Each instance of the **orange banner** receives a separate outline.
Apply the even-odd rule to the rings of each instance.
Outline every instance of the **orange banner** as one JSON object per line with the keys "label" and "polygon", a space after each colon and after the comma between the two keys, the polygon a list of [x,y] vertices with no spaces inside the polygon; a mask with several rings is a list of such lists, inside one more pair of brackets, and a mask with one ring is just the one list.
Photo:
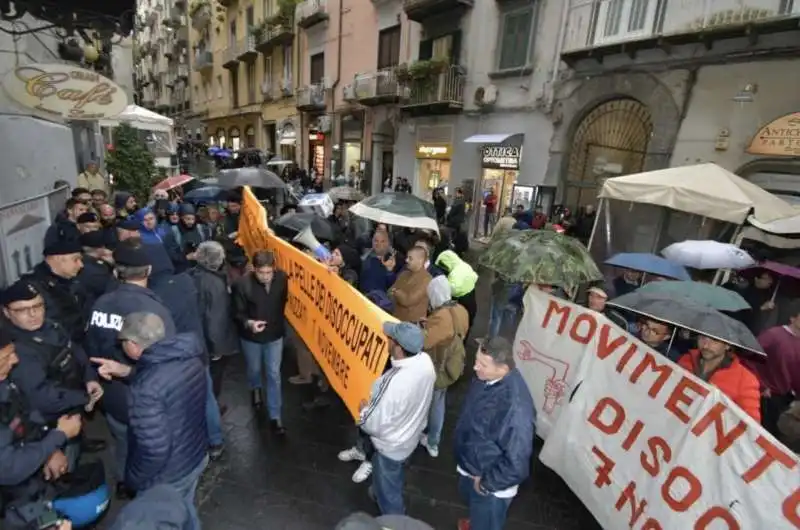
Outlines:
{"label": "orange banner", "polygon": [[313,258],[277,237],[268,229],[266,211],[249,188],[244,187],[237,241],[250,257],[259,250],[268,249],[275,253],[279,269],[287,274],[289,282],[289,296],[285,316],[312,353],[334,389],[344,402],[354,418],[358,418],[360,402],[369,398],[372,383],[382,373],[388,358],[388,341],[382,330],[383,322],[397,320],[373,304],[350,285]]}

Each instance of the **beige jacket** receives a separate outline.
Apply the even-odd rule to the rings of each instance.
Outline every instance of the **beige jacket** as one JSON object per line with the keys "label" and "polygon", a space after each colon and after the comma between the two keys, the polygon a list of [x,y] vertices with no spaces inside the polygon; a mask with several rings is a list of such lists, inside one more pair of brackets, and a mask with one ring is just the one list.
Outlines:
{"label": "beige jacket", "polygon": [[415,272],[405,269],[399,275],[389,292],[390,297],[395,307],[394,316],[402,321],[413,322],[418,322],[426,317],[428,308],[428,301],[427,288],[432,278],[427,270],[422,270]]}
{"label": "beige jacket", "polygon": [[78,175],[77,182],[77,186],[88,189],[90,191],[97,189],[107,191],[107,185],[104,176],[99,172],[92,174],[87,172],[83,172]]}
{"label": "beige jacket", "polygon": [[435,366],[439,366],[441,359],[437,357],[437,353],[443,350],[449,344],[458,330],[463,337],[466,333],[469,325],[469,319],[468,314],[465,308],[459,304],[455,303],[449,303],[437,309],[429,315],[425,324],[425,329],[424,350],[433,358]]}

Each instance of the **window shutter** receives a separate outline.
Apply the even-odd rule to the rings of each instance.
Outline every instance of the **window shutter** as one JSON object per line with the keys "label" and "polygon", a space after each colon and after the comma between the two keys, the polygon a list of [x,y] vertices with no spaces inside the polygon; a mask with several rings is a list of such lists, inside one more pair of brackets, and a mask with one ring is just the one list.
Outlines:
{"label": "window shutter", "polygon": [[433,39],[428,39],[419,42],[419,51],[418,60],[428,60],[432,58],[433,52]]}
{"label": "window shutter", "polygon": [[457,65],[460,64],[461,43],[462,37],[462,31],[457,29],[452,35],[452,51],[451,64]]}

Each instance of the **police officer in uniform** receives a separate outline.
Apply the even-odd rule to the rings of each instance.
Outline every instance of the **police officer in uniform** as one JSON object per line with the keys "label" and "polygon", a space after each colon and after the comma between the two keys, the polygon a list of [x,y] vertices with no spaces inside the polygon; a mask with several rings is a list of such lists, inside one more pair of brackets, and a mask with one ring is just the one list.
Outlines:
{"label": "police officer in uniform", "polygon": [[2,501],[0,505],[1,527],[5,529],[43,528],[42,521],[52,514],[42,500],[42,495],[46,487],[46,482],[57,479],[68,471],[68,461],[62,449],[68,440],[76,438],[80,434],[82,423],[79,415],[66,415],[59,417],[52,427],[48,426],[41,415],[31,404],[27,397],[15,383],[14,367],[18,361],[10,334],[0,327],[0,497]]}
{"label": "police officer in uniform", "polygon": [[[108,360],[130,365],[132,361],[123,351],[117,337],[125,317],[131,313],[140,312],[154,313],[163,319],[167,336],[175,335],[175,325],[170,313],[162,301],[147,285],[152,268],[147,246],[137,238],[131,238],[119,242],[114,249],[115,274],[120,284],[115,290],[100,297],[93,306],[86,334],[84,345],[91,362],[100,370]],[[118,379],[101,381],[105,392],[102,404],[111,434],[115,441],[115,462],[118,481],[117,486],[117,496],[123,498],[129,494],[123,483],[127,456],[128,391],[126,382]]]}
{"label": "police officer in uniform", "polygon": [[91,313],[91,308],[96,300],[115,286],[115,278],[113,274],[113,260],[111,250],[107,248],[106,236],[100,231],[92,231],[81,235],[80,242],[83,248],[83,268],[78,275],[77,280],[85,296],[84,305],[87,321]]}
{"label": "police officer in uniform", "polygon": [[83,266],[81,243],[77,240],[70,239],[55,241],[45,247],[44,252],[44,260],[35,266],[32,272],[25,276],[28,281],[36,285],[46,304],[47,319],[60,323],[67,331],[72,339],[78,341],[82,339],[85,327],[84,314],[84,298],[76,279]]}

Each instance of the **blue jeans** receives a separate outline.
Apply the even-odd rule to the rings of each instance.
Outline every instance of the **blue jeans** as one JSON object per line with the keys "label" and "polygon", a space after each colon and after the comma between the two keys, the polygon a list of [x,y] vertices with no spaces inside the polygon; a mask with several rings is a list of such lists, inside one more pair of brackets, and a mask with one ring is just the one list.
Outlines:
{"label": "blue jeans", "polygon": [[405,511],[403,495],[404,479],[404,461],[399,462],[382,455],[379,451],[375,451],[372,460],[373,467],[371,488],[382,515],[405,515]]}
{"label": "blue jeans", "polygon": [[516,313],[514,306],[507,304],[499,304],[492,299],[490,316],[489,331],[489,338],[493,338],[501,334],[501,331],[513,324]]}
{"label": "blue jeans", "polygon": [[445,417],[446,389],[434,389],[432,400],[429,411],[427,427],[427,433],[428,445],[434,447],[438,447],[440,442]]}
{"label": "blue jeans", "polygon": [[266,395],[268,415],[271,420],[280,420],[282,404],[281,385],[281,364],[283,348],[283,337],[274,341],[266,343],[259,343],[241,340],[242,348],[246,360],[248,381],[252,390],[263,389],[263,380],[262,375],[263,367],[266,367],[266,378],[267,386]]}
{"label": "blue jeans", "polygon": [[182,478],[170,483],[184,499],[187,504],[191,521],[189,529],[193,530],[200,530],[201,526],[195,503],[196,492],[199,480],[207,466],[209,461],[208,456],[205,456],[199,465]]}
{"label": "blue jeans", "polygon": [[127,425],[113,418],[110,414],[106,414],[106,419],[109,430],[115,443],[114,456],[115,469],[118,482],[124,482],[128,449]]}
{"label": "blue jeans", "polygon": [[479,530],[502,530],[506,521],[507,511],[513,498],[499,498],[491,494],[483,495],[475,491],[473,479],[459,474],[459,481],[458,485],[461,496],[468,506],[469,510],[470,527]]}
{"label": "blue jeans", "polygon": [[207,370],[207,388],[206,417],[209,442],[209,446],[218,446],[223,444],[223,437],[220,412],[218,404],[213,392],[213,385],[210,370]]}

